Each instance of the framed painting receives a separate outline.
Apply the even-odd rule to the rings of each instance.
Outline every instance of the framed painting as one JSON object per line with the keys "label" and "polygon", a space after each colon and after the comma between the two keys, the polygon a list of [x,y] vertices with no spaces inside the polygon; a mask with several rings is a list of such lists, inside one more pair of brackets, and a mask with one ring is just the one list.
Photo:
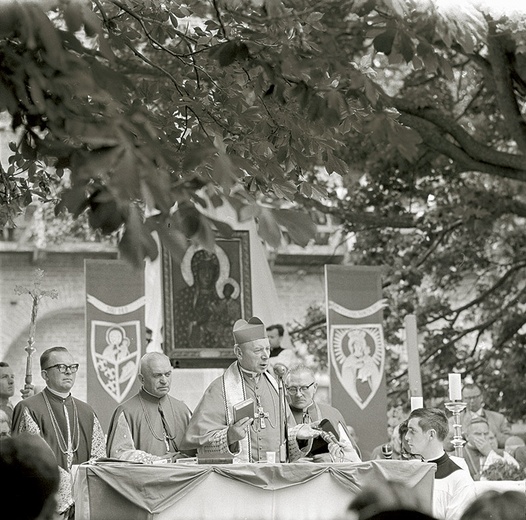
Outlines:
{"label": "framed painting", "polygon": [[252,304],[249,231],[235,231],[228,238],[217,237],[213,252],[190,243],[179,266],[168,252],[163,249],[163,284],[164,316],[163,349],[170,358],[174,367],[187,368],[205,367],[210,368],[224,368],[234,361],[232,328],[235,321],[241,318],[248,319],[252,313]]}

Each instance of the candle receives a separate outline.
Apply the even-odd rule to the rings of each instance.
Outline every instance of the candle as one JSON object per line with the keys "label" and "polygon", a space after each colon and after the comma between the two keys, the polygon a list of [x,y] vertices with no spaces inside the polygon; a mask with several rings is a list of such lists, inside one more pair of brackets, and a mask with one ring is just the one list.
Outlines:
{"label": "candle", "polygon": [[448,375],[449,387],[449,397],[450,401],[462,401],[461,378],[461,374],[452,373]]}
{"label": "candle", "polygon": [[412,397],[410,398],[411,402],[411,411],[412,411],[419,408],[423,408],[424,406],[423,401],[423,397]]}

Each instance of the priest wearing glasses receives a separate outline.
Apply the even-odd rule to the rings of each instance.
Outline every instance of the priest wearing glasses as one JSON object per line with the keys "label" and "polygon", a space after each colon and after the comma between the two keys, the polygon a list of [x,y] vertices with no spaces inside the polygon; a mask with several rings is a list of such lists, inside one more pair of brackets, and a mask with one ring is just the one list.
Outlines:
{"label": "priest wearing glasses", "polygon": [[[297,440],[320,436],[320,432],[308,425],[295,425],[291,412],[279,389],[278,382],[268,371],[270,354],[270,346],[264,325],[258,317],[251,317],[248,322],[243,319],[237,320],[233,325],[234,351],[237,360],[226,369],[224,374],[210,384],[196,408],[189,423],[182,445],[184,449],[197,449],[198,457],[211,458],[218,457],[233,458],[234,462],[258,462],[267,460],[268,453],[275,453],[275,461],[280,461],[284,442],[288,445],[288,461],[299,459],[302,455]],[[234,407],[250,398],[254,404],[254,414],[234,420]],[[280,400],[283,407],[280,413]],[[287,428],[283,427],[286,420]]]}
{"label": "priest wearing glasses", "polygon": [[361,462],[359,451],[353,440],[342,415],[339,410],[325,403],[317,403],[314,399],[318,386],[314,372],[308,367],[304,365],[297,365],[288,371],[285,379],[287,396],[294,419],[297,424],[311,424],[315,427],[325,424],[331,425],[326,430],[332,432],[335,437],[326,442],[325,434],[321,439],[305,441],[300,444],[306,457],[311,458],[315,462]]}
{"label": "priest wearing glasses", "polygon": [[116,408],[111,419],[108,435],[107,449],[109,457],[136,462],[149,463],[163,460],[169,462],[195,454],[195,450],[183,453],[179,450],[182,438],[191,417],[191,411],[185,403],[169,395],[173,370],[169,359],[164,353],[152,352],[144,355],[141,359],[138,377],[142,386],[138,393]]}
{"label": "priest wearing glasses", "polygon": [[54,453],[59,466],[60,482],[57,497],[57,512],[60,518],[67,519],[74,518],[74,505],[72,493],[71,467],[106,455],[105,437],[95,411],[86,403],[71,396],[71,390],[74,385],[79,364],[75,362],[67,347],[55,346],[43,352],[40,358],[41,374],[46,384],[44,390],[18,403],[13,410],[13,436],[23,432],[40,435],[47,443]]}

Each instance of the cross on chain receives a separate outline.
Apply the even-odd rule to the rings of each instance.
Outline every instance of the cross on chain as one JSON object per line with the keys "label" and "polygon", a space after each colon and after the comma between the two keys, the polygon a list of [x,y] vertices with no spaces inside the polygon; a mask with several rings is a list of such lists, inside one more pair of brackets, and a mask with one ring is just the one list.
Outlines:
{"label": "cross on chain", "polygon": [[265,429],[266,428],[266,424],[265,419],[269,419],[269,412],[264,412],[262,405],[261,406],[260,396],[256,396],[257,408],[256,412],[254,416],[255,420],[259,420],[259,425],[261,429]]}

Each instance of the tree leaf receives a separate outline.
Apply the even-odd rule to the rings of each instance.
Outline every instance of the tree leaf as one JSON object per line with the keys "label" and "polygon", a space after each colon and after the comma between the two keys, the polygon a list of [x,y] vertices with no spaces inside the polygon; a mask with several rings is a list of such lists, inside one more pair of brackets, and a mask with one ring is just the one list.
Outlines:
{"label": "tree leaf", "polygon": [[374,38],[373,43],[376,50],[385,54],[385,55],[389,55],[391,52],[393,44],[396,34],[396,29],[388,29],[382,33]]}
{"label": "tree leaf", "polygon": [[308,213],[295,210],[281,209],[276,209],[272,208],[272,213],[276,222],[281,226],[285,228],[294,242],[303,247],[304,247],[315,237],[316,229],[316,225],[311,219]]}
{"label": "tree leaf", "polygon": [[277,248],[281,244],[282,234],[278,224],[271,209],[265,207],[261,207],[257,220],[258,224],[258,232],[265,242],[266,242],[273,247]]}
{"label": "tree leaf", "polygon": [[124,233],[119,243],[119,250],[123,256],[134,266],[138,269],[144,269],[144,259],[147,257],[154,261],[158,255],[158,249],[156,241],[152,236],[149,227],[144,223],[138,210],[134,205],[130,205],[128,219],[127,219]]}

